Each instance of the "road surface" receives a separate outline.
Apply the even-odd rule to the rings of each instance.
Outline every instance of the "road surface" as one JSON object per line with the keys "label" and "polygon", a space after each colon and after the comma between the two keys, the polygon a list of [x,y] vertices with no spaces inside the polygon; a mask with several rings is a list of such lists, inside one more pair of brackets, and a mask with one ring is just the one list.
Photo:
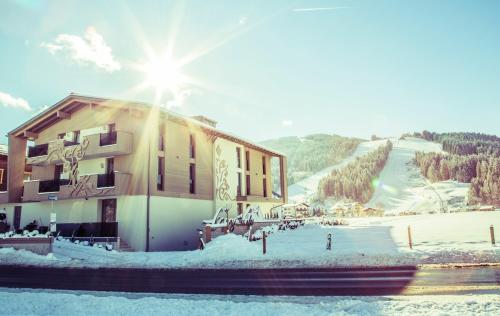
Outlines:
{"label": "road surface", "polygon": [[378,295],[460,293],[483,290],[500,294],[500,267],[420,269],[413,267],[347,268],[271,269],[132,269],[106,268],[58,268],[15,266],[0,266],[0,287],[64,289],[69,290],[112,291],[165,293],[285,295]]}

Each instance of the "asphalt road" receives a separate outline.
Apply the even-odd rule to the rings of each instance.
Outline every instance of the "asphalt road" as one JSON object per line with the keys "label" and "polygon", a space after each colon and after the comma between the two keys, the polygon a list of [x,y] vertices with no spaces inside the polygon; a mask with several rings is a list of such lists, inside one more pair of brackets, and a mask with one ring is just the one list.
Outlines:
{"label": "asphalt road", "polygon": [[413,267],[347,268],[297,269],[131,269],[105,268],[96,269],[88,268],[58,268],[15,266],[0,266],[0,287],[27,288],[40,288],[74,290],[136,292],[203,294],[244,294],[267,295],[389,295],[404,294],[409,291],[421,294],[426,292],[433,293],[472,289],[487,289],[500,294],[500,267],[420,269]]}

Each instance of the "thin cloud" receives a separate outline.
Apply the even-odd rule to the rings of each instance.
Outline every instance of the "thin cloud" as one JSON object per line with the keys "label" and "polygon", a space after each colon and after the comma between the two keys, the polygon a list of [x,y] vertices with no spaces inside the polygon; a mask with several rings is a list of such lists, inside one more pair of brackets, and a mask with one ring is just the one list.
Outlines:
{"label": "thin cloud", "polygon": [[247,22],[248,18],[246,16],[242,16],[241,18],[240,16],[239,23],[241,25],[245,25]]}
{"label": "thin cloud", "polygon": [[350,7],[317,7],[313,8],[301,8],[293,9],[294,12],[304,12],[321,11],[327,11],[343,9],[352,8]]}
{"label": "thin cloud", "polygon": [[55,55],[59,53],[65,53],[73,60],[80,64],[85,65],[91,64],[108,72],[113,72],[121,69],[121,64],[113,57],[112,50],[106,43],[102,35],[98,33],[94,27],[88,27],[83,37],[69,34],[59,34],[53,42],[42,42],[40,46],[47,49],[50,54]]}
{"label": "thin cloud", "polygon": [[0,92],[0,104],[5,107],[15,108],[19,108],[24,110],[31,111],[32,109],[27,101],[21,98],[17,98],[12,96],[9,94],[4,92]]}
{"label": "thin cloud", "polygon": [[283,120],[281,124],[283,127],[288,127],[293,125],[293,121],[289,120]]}

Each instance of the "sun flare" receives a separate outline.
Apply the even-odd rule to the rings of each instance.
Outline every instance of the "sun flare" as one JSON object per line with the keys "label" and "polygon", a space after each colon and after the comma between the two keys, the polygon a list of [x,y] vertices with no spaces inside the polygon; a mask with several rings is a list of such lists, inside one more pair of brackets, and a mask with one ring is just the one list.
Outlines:
{"label": "sun flare", "polygon": [[142,65],[141,69],[145,76],[145,80],[144,85],[151,88],[155,91],[157,101],[159,101],[165,93],[169,93],[173,95],[177,94],[185,80],[185,79],[181,71],[179,63],[169,54],[165,54],[160,56],[152,56],[149,61],[148,61]]}

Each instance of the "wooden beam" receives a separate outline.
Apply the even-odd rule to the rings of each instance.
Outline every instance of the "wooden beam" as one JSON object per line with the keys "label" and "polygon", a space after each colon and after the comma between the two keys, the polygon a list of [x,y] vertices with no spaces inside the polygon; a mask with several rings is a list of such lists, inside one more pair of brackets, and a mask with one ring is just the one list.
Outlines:
{"label": "wooden beam", "polygon": [[56,114],[57,118],[68,119],[70,119],[71,118],[71,114],[70,114],[66,112],[61,111],[57,111]]}
{"label": "wooden beam", "polygon": [[38,138],[38,133],[36,133],[28,131],[24,131],[23,134],[24,137],[30,139],[34,139]]}

